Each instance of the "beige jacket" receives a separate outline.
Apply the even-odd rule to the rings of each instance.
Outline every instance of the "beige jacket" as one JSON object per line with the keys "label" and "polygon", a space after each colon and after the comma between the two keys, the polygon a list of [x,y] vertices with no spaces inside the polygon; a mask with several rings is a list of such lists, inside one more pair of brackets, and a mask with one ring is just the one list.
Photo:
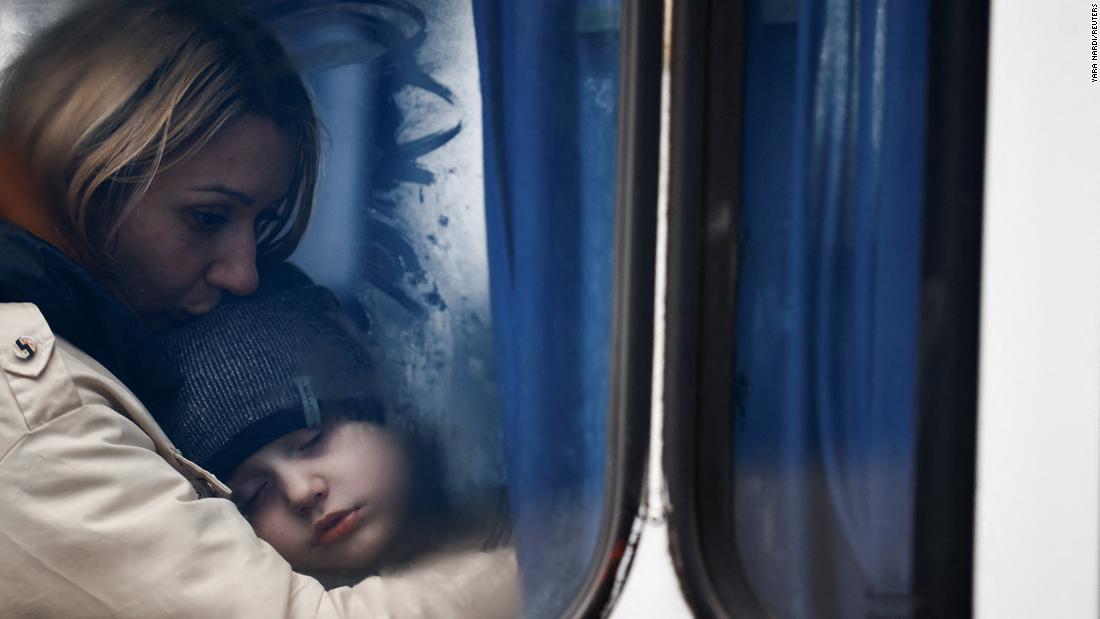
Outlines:
{"label": "beige jacket", "polygon": [[[227,489],[214,477],[182,457],[134,395],[97,362],[53,334],[35,305],[3,302],[0,311],[0,616],[7,618],[299,618],[509,617],[518,615],[519,603],[515,556],[510,550],[455,556],[410,573],[369,578],[355,586],[325,591],[316,580],[296,573],[271,547],[258,539],[225,495]],[[28,340],[19,348],[17,339],[31,337],[38,349],[27,357]]]}

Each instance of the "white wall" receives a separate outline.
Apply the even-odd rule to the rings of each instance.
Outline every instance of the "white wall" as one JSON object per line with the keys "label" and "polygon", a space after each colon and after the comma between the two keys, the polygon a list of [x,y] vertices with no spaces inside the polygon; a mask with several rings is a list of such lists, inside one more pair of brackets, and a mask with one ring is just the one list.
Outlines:
{"label": "white wall", "polygon": [[975,616],[981,619],[1025,617],[1097,617],[1100,582],[1100,253],[1100,84],[1091,80],[1091,3],[1078,1],[1030,2],[995,0],[992,6],[981,337],[975,573]]}

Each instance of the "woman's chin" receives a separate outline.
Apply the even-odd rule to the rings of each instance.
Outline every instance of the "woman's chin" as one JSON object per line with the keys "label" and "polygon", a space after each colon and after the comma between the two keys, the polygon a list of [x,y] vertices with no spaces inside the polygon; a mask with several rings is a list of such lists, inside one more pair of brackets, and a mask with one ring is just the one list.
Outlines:
{"label": "woman's chin", "polygon": [[147,330],[154,332],[158,332],[166,330],[181,322],[175,319],[172,315],[164,313],[160,314],[149,314],[141,316],[142,321]]}
{"label": "woman's chin", "polygon": [[196,312],[180,309],[149,313],[141,314],[140,317],[147,330],[154,332],[160,332],[191,321],[209,311]]}

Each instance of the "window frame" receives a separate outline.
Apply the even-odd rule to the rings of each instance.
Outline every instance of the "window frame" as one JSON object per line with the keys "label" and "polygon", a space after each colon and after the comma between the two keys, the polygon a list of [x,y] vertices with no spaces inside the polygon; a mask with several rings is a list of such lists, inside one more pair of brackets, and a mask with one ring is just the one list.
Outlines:
{"label": "window frame", "polygon": [[980,292],[981,288],[989,15],[989,0],[961,3],[948,0],[932,0],[927,105],[925,179],[917,396],[919,420],[917,438],[914,562],[914,585],[918,617],[970,616],[973,599],[973,562],[978,396]]}
{"label": "window frame", "polygon": [[657,225],[662,31],[664,6],[662,0],[622,0],[620,15],[620,43],[614,262],[609,405],[602,521],[594,556],[580,588],[562,617],[586,617],[606,614],[623,586],[638,539],[637,529],[644,498],[650,429]]}
{"label": "window frame", "polygon": [[734,613],[756,616],[765,613],[748,586],[735,541],[732,535],[706,536],[708,530],[724,531],[733,518],[732,484],[732,390],[735,299],[739,221],[746,3],[742,0],[710,0],[695,3],[677,2],[673,8],[669,158],[668,259],[667,272],[663,465],[668,483],[671,549],[687,602],[702,617],[724,617]]}

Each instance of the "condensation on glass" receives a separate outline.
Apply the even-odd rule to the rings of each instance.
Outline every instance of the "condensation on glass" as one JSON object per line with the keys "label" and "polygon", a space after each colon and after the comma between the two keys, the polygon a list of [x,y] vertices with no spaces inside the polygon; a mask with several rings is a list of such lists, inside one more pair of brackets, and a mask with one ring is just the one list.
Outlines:
{"label": "condensation on glass", "polygon": [[32,35],[61,16],[79,0],[8,0],[0,4],[0,67],[6,66],[23,48]]}
{"label": "condensation on glass", "polygon": [[[472,17],[463,2],[444,0],[393,10],[366,4],[356,10],[319,9],[302,2],[297,9],[265,11],[312,89],[322,126],[324,151],[315,212],[306,236],[290,259],[318,282],[333,289],[349,310],[363,320],[391,402],[421,432],[428,432],[440,444],[448,487],[459,494],[474,493],[505,482],[495,387],[482,188],[480,98]],[[393,55],[400,55],[409,75],[393,74]],[[431,69],[413,76],[414,63]],[[423,76],[433,81],[426,87],[415,79]],[[411,44],[423,35],[423,45]]]}

